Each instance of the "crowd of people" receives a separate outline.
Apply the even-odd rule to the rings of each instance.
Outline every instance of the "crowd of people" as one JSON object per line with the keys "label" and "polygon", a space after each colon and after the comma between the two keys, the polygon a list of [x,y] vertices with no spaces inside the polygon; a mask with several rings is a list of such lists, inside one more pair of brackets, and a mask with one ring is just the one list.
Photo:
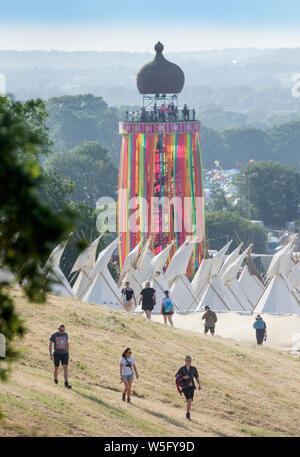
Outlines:
{"label": "crowd of people", "polygon": [[152,109],[147,109],[143,107],[135,112],[129,112],[128,109],[125,113],[125,120],[128,122],[161,122],[184,121],[195,121],[195,109],[189,109],[185,103],[184,108],[180,109],[173,103],[167,104],[163,104],[159,106],[155,103]]}
{"label": "crowd of people", "polygon": [[[63,367],[64,381],[64,386],[68,389],[72,388],[68,381],[69,349],[68,335],[64,324],[60,324],[57,331],[50,336],[49,349],[50,358],[54,364],[54,383],[58,385],[58,372],[60,363]],[[181,366],[175,375],[177,389],[180,395],[183,394],[186,400],[186,419],[191,421],[191,407],[196,388],[195,381],[197,382],[199,391],[201,387],[197,369],[192,364],[192,359],[190,355],[186,355],[185,360],[185,365]],[[120,361],[120,380],[124,385],[124,389],[122,393],[122,401],[129,403],[131,402],[131,392],[134,376],[139,380],[139,375],[135,359],[132,354],[132,350],[128,347],[123,352]],[[142,307],[148,319],[151,319],[151,313],[156,302],[156,293],[149,281],[142,290],[140,294],[139,304],[142,303]],[[169,295],[169,291],[165,290],[161,305],[161,312],[165,324],[169,323],[173,327],[174,304]],[[209,331],[213,337],[215,333],[215,327],[217,320],[217,314],[206,305],[202,318],[205,322],[204,327],[204,334],[207,335]],[[252,327],[256,330],[257,345],[262,345],[267,336],[266,324],[260,315],[258,315]],[[134,292],[127,280],[122,291],[124,309],[129,312],[133,303],[137,304]]]}

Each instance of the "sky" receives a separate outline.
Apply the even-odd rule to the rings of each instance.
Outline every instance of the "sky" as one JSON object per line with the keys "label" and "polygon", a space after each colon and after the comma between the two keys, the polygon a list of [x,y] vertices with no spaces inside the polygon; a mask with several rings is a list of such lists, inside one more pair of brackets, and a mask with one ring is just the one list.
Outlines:
{"label": "sky", "polygon": [[180,0],[55,0],[0,0],[0,50],[13,49],[21,50],[36,49],[50,50],[55,49],[70,51],[74,50],[123,51],[153,51],[153,43],[159,40],[167,44],[168,51],[189,51],[238,47],[274,48],[279,47],[298,47],[300,43],[299,19],[300,15],[300,0]]}

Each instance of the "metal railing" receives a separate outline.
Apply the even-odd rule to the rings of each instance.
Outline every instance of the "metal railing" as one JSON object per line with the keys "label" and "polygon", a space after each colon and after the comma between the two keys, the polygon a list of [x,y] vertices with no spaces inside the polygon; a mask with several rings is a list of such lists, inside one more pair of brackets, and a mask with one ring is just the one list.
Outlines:
{"label": "metal railing", "polygon": [[156,109],[147,109],[143,108],[140,110],[132,112],[126,111],[123,120],[126,122],[156,123],[157,122],[181,122],[194,121],[196,120],[195,115],[196,117],[195,109],[185,108],[179,109],[176,107],[168,107],[162,108],[160,107]]}

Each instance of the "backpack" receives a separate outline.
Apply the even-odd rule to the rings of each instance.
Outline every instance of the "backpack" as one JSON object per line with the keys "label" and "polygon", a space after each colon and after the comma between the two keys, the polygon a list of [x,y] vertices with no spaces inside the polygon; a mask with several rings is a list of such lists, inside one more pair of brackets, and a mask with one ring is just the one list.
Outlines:
{"label": "backpack", "polygon": [[166,300],[163,306],[164,310],[164,312],[172,312],[173,310],[173,304],[171,299],[169,298],[171,297],[166,297]]}
{"label": "backpack", "polygon": [[261,319],[259,319],[255,321],[253,325],[253,328],[256,329],[264,329],[265,327],[264,321]]}
{"label": "backpack", "polygon": [[178,393],[182,396],[182,388],[181,390],[182,385],[181,374],[179,374],[176,378],[176,385]]}

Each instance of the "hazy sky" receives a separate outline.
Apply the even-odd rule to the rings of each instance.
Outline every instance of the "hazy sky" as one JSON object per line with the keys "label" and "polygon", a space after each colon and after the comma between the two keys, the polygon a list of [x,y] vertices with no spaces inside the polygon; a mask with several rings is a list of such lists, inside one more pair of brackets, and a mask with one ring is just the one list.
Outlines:
{"label": "hazy sky", "polygon": [[73,50],[109,50],[152,51],[154,42],[159,39],[165,43],[167,50],[173,51],[213,49],[221,49],[227,47],[300,47],[300,0],[149,0],[61,0],[0,0],[0,49],[50,49]]}

